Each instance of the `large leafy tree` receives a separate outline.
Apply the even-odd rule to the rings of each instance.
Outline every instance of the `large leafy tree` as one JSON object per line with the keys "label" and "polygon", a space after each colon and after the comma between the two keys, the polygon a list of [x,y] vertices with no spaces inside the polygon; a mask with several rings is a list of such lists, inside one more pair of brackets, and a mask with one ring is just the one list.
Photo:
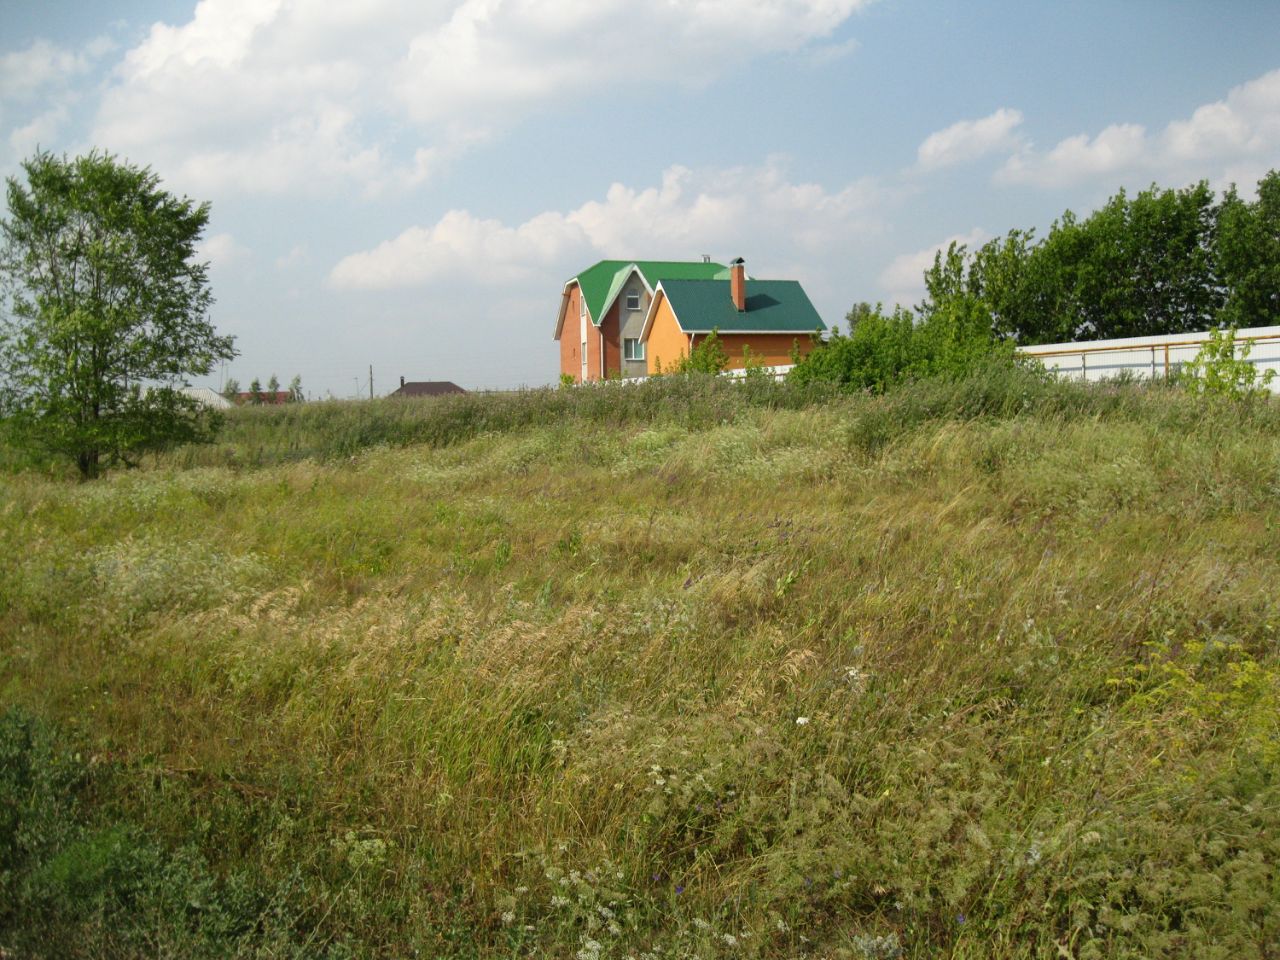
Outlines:
{"label": "large leafy tree", "polygon": [[1066,210],[1041,240],[1030,231],[1014,230],[971,253],[958,246],[938,255],[924,277],[928,295],[919,312],[926,318],[943,309],[986,310],[994,335],[1029,343],[1180,333],[1222,323],[1260,325],[1275,322],[1280,305],[1280,176],[1273,171],[1259,185],[1259,200],[1253,204],[1238,199],[1233,188],[1219,205],[1205,181],[1177,191],[1153,187],[1130,197],[1123,190],[1083,220]]}
{"label": "large leafy tree", "polygon": [[1249,203],[1241,199],[1232,185],[1224,198],[1220,215],[1218,251],[1219,266],[1228,294],[1222,317],[1225,322],[1239,327],[1260,326],[1280,323],[1280,171],[1272,170],[1258,184],[1256,201]]}
{"label": "large leafy tree", "polygon": [[82,476],[89,479],[114,462],[132,463],[144,451],[211,438],[216,415],[179,391],[188,376],[208,374],[218,361],[235,357],[232,337],[219,336],[207,317],[212,300],[205,263],[198,262],[196,248],[209,218],[209,207],[164,191],[156,175],[98,151],[71,159],[41,152],[21,164],[26,181],[7,179],[7,217],[0,221],[0,281],[4,282],[3,314],[0,318],[0,401],[11,435],[54,454],[73,457]]}

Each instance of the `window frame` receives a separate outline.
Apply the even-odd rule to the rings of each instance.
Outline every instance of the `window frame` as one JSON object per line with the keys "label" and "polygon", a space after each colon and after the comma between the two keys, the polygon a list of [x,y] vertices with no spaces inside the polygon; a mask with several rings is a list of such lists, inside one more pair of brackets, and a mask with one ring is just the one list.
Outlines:
{"label": "window frame", "polygon": [[[642,362],[646,360],[645,344],[638,338],[624,338],[623,343],[623,356],[625,361]],[[628,355],[628,347],[632,355]]]}
{"label": "window frame", "polygon": [[[642,309],[641,302],[641,294],[638,292],[627,292],[625,295],[625,306],[628,311],[638,311]],[[634,297],[634,305],[631,304]]]}

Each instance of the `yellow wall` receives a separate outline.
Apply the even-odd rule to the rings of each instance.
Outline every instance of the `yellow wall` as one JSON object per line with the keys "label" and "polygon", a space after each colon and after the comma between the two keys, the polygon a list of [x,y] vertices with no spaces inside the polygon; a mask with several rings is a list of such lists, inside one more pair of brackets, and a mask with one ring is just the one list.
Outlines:
{"label": "yellow wall", "polygon": [[652,375],[660,369],[670,372],[688,353],[688,336],[681,331],[665,295],[660,292],[656,295],[657,305],[655,316],[646,343],[647,371]]}

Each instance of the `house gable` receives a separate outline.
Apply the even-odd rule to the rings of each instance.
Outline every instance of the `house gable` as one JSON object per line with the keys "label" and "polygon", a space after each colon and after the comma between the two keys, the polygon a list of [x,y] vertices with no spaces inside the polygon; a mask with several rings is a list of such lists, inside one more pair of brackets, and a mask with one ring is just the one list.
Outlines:
{"label": "house gable", "polygon": [[647,370],[650,374],[673,370],[689,352],[689,336],[682,330],[660,283],[650,307],[641,336],[641,342],[645,344]]}
{"label": "house gable", "polygon": [[592,324],[599,327],[631,277],[637,273],[646,291],[651,296],[658,283],[665,279],[709,279],[726,271],[725,265],[709,261],[636,261],[602,260],[565,282],[554,338],[561,339],[565,324],[575,318],[569,315],[569,300],[574,287],[578,290]]}

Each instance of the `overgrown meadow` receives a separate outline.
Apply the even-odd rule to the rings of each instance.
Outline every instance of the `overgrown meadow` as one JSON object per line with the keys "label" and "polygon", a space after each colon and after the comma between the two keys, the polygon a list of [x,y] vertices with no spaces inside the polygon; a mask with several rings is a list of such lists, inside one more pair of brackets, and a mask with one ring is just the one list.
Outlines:
{"label": "overgrown meadow", "polygon": [[953,383],[910,383],[881,396],[697,377],[529,394],[235,411],[218,445],[187,449],[88,485],[28,467],[0,477],[0,955],[18,957],[406,957],[701,958],[1273,957],[1280,953],[1280,664],[1280,409],[1274,401],[1218,402],[1160,386],[1076,386],[1003,369]]}

